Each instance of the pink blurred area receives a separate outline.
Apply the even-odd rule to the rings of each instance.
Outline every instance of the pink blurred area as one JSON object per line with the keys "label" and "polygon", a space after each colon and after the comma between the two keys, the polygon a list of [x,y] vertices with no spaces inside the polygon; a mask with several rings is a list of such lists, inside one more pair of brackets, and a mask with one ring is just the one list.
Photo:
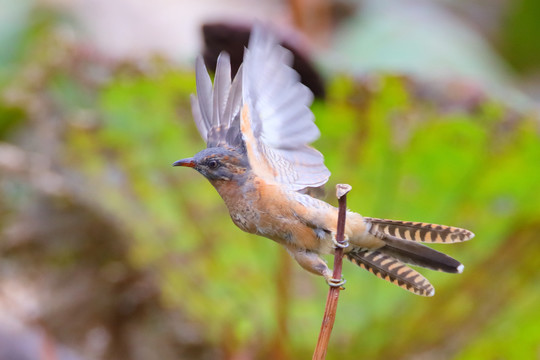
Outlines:
{"label": "pink blurred area", "polygon": [[78,24],[76,35],[107,57],[114,59],[142,58],[154,54],[178,61],[193,59],[201,50],[202,39],[201,25],[208,22],[223,21],[248,24],[254,21],[270,22],[279,25],[285,25],[290,23],[287,3],[283,1],[217,0],[192,1],[188,0],[157,0],[153,1],[139,0],[43,0],[43,4],[64,10],[73,16]]}

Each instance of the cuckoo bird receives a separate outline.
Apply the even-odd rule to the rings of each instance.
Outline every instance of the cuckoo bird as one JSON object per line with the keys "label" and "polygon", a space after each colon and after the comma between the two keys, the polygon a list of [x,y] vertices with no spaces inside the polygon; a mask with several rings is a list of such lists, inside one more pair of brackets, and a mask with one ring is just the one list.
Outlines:
{"label": "cuckoo bird", "polygon": [[225,53],[219,55],[213,85],[201,56],[196,60],[196,80],[197,96],[192,95],[191,102],[194,121],[208,147],[189,158],[176,161],[173,166],[191,167],[208,179],[223,199],[235,224],[244,231],[271,239],[285,247],[299,265],[310,272],[324,277],[330,286],[342,286],[344,279],[333,279],[332,272],[320,255],[332,253],[337,246],[345,246],[344,255],[355,264],[386,280],[418,295],[434,296],[434,289],[427,279],[406,264],[452,273],[462,273],[463,265],[456,260],[420,243],[453,243],[467,241],[475,235],[471,232],[461,228],[418,222],[402,221],[365,217],[347,210],[344,245],[336,241],[338,209],[312,195],[312,190],[323,187],[330,175],[321,153],[309,145],[320,136],[310,108],[313,96],[310,90],[300,82],[298,74],[291,68],[292,54],[278,44],[276,39],[265,27],[254,27],[240,70],[231,81],[230,57]]}

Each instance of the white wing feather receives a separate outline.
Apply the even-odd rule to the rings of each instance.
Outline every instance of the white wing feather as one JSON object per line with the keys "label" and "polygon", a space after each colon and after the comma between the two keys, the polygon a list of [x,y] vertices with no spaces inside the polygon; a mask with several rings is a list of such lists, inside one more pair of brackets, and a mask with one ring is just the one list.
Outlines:
{"label": "white wing feather", "polygon": [[[321,153],[308,145],[319,137],[320,133],[314,122],[314,116],[309,107],[314,99],[310,90],[300,82],[299,76],[291,67],[293,54],[279,45],[271,33],[260,27],[255,27],[250,38],[249,48],[245,51],[243,64],[244,70],[242,82],[243,94],[243,102],[249,110],[249,117],[253,137],[244,136],[244,141],[257,141],[252,148],[255,159],[250,159],[250,163],[256,167],[259,159],[264,155],[271,167],[274,180],[294,190],[300,190],[310,187],[318,187],[327,182],[330,173],[324,164],[324,159]],[[261,171],[263,175],[269,172]]]}

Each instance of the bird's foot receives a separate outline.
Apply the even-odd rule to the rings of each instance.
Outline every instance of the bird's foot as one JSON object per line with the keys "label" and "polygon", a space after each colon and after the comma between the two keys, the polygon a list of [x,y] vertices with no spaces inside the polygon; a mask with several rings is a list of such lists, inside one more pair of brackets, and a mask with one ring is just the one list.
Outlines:
{"label": "bird's foot", "polygon": [[346,283],[346,280],[344,278],[338,279],[331,278],[327,278],[326,280],[327,284],[331,287],[337,287],[341,289],[341,290],[345,290],[346,289],[342,286]]}
{"label": "bird's foot", "polygon": [[345,234],[342,242],[337,241],[337,235],[336,233],[332,233],[332,240],[335,248],[347,248],[349,245],[349,239],[347,235]]}

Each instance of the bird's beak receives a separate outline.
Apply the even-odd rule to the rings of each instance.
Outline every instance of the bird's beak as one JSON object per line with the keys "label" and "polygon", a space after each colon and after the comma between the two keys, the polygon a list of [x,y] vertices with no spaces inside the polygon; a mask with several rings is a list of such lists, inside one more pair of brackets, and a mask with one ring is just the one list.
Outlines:
{"label": "bird's beak", "polygon": [[172,164],[174,166],[181,166],[194,168],[196,165],[196,164],[193,158],[185,158],[187,159],[182,159],[177,161]]}

